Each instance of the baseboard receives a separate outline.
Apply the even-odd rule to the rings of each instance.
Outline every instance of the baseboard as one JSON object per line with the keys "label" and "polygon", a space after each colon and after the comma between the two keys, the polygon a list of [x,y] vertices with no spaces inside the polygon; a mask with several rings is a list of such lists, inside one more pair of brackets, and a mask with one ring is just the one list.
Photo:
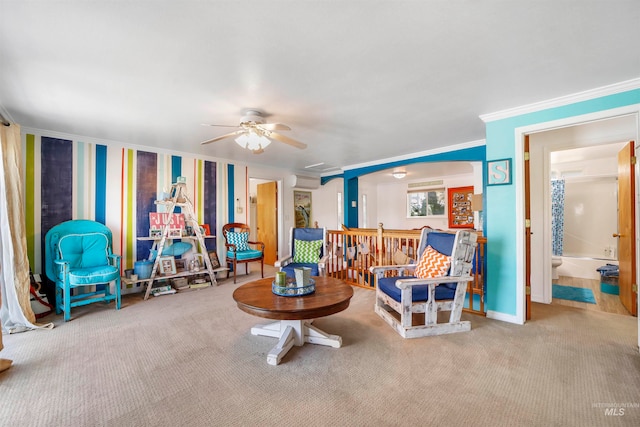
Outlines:
{"label": "baseboard", "polygon": [[488,318],[515,324],[519,324],[521,325],[524,323],[518,317],[514,315],[510,315],[490,310],[488,310],[486,316]]}

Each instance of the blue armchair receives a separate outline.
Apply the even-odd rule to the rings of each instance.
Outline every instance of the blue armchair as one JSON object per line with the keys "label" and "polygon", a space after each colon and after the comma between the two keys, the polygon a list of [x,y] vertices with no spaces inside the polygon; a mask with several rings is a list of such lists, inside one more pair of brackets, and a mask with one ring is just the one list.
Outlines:
{"label": "blue armchair", "polygon": [[[464,304],[468,281],[473,281],[472,272],[477,236],[473,231],[460,230],[455,234],[435,231],[426,227],[422,231],[418,249],[418,260],[416,264],[371,267],[371,272],[375,274],[377,279],[375,312],[396,330],[403,338],[411,338],[467,331],[471,329],[470,321],[461,321],[461,315]],[[450,311],[448,323],[438,323],[438,311]],[[415,314],[424,315],[424,322],[418,321],[419,315],[414,319]],[[388,277],[391,270],[395,276]]]}
{"label": "blue armchair", "polygon": [[[56,295],[56,302],[55,306],[57,314],[64,313],[64,321],[69,321],[71,308],[98,302],[106,302],[115,301],[116,310],[121,307],[120,256],[112,254],[112,233],[107,227],[100,223],[89,220],[71,220],[59,224],[51,228],[45,236],[45,271],[48,278],[55,283]],[[81,294],[81,288],[86,286],[95,286],[95,290]],[[110,282],[115,282],[114,293],[111,293]],[[76,290],[72,296],[72,289]]]}
{"label": "blue armchair", "polygon": [[282,271],[284,271],[288,277],[295,278],[294,269],[298,267],[307,267],[311,268],[311,276],[325,276],[325,265],[327,257],[325,256],[326,240],[326,228],[290,228],[290,246],[291,250],[290,255],[277,261],[274,265]]}

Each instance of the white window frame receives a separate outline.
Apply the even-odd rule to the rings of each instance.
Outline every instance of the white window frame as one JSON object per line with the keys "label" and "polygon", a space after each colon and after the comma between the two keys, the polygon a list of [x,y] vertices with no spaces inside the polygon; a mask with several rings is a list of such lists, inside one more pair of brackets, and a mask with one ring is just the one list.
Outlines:
{"label": "white window frame", "polygon": [[[435,188],[431,188],[414,190],[407,191],[406,212],[407,218],[447,218],[447,195],[446,188],[442,187]],[[428,199],[430,193],[440,193],[443,203],[443,214],[430,214],[427,208],[425,215],[416,214],[412,208],[412,198],[419,197],[422,193],[422,199]]]}

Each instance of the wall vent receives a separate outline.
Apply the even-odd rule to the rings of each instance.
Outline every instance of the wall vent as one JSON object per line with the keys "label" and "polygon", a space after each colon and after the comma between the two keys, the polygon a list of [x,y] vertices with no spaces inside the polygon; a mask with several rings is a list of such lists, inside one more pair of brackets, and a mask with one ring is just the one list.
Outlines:
{"label": "wall vent", "polygon": [[441,186],[445,183],[444,182],[443,180],[437,180],[433,181],[428,181],[424,182],[410,183],[408,184],[408,188],[430,187],[433,186]]}

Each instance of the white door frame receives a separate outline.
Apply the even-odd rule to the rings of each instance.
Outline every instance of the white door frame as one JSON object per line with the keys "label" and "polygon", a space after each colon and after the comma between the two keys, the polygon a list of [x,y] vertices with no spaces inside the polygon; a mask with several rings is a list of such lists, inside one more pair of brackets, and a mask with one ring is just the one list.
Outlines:
{"label": "white door frame", "polygon": [[[516,185],[516,255],[516,293],[517,297],[516,308],[516,319],[523,324],[526,320],[526,298],[525,289],[526,281],[525,274],[526,253],[525,240],[524,179],[524,137],[528,134],[552,130],[564,127],[580,125],[599,120],[614,118],[618,116],[635,114],[636,118],[636,134],[635,143],[637,148],[639,144],[638,137],[640,133],[640,103],[628,106],[546,122],[516,128],[514,134],[514,185]],[[635,200],[640,200],[638,193],[639,189],[639,165],[635,164],[636,191]],[[638,217],[640,209],[636,209],[636,247],[639,247],[639,222]],[[638,321],[639,331],[638,342],[640,346],[640,315]],[[638,265],[638,250],[636,256],[636,267]],[[640,271],[636,268],[638,276]],[[639,283],[637,276],[635,282]]]}

